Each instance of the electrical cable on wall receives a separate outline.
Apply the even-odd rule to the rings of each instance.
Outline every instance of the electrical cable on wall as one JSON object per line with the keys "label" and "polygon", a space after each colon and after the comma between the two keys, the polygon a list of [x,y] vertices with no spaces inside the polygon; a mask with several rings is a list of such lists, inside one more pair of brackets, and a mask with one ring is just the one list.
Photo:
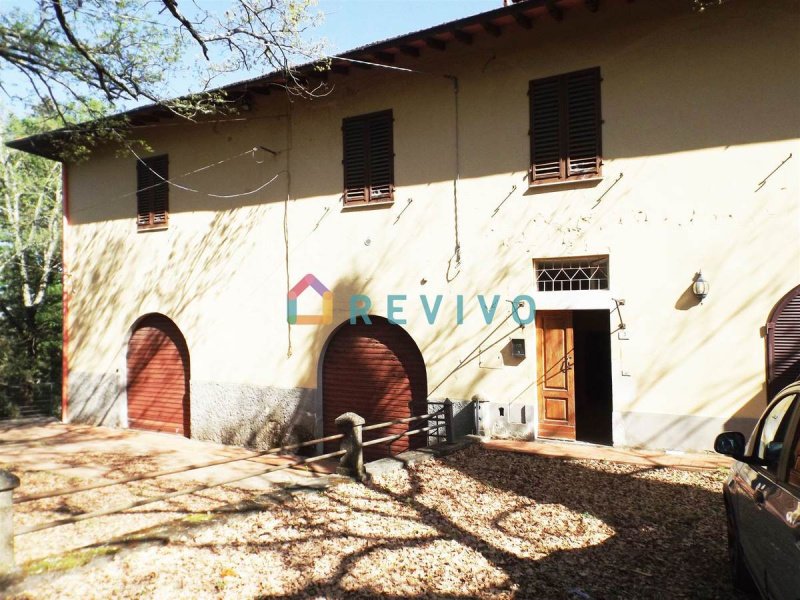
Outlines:
{"label": "electrical cable on wall", "polygon": [[455,175],[453,183],[454,221],[455,244],[454,253],[457,267],[461,265],[461,251],[459,233],[458,204],[458,185],[460,177],[460,150],[459,127],[459,81],[457,77],[453,76],[447,76],[452,79],[454,92],[455,132]]}
{"label": "electrical cable on wall", "polygon": [[457,270],[461,265],[461,251],[459,227],[458,202],[458,184],[460,176],[459,100],[459,80],[455,75],[445,74],[438,74],[402,67],[332,55],[326,58],[340,60],[357,64],[361,64],[388,70],[438,77],[443,77],[452,81],[454,97],[454,119],[455,130],[454,134],[455,144],[455,170],[453,182],[454,233],[454,255],[449,259],[446,278],[448,282],[453,281],[460,272],[458,269],[451,277],[450,271],[454,259]]}
{"label": "electrical cable on wall", "polygon": [[[281,172],[277,174],[271,179],[257,188],[251,191],[234,194],[224,195],[209,193],[178,184],[171,180],[163,177],[149,166],[130,146],[126,144],[129,150],[141,164],[145,166],[150,172],[160,179],[164,183],[181,190],[187,192],[204,194],[210,197],[216,198],[227,199],[248,196],[258,192],[266,187],[278,178]],[[262,149],[259,147],[254,147],[247,153],[252,153],[254,157],[256,151]],[[156,184],[148,187],[154,187],[161,184]],[[196,172],[204,169],[198,169]]]}
{"label": "electrical cable on wall", "polygon": [[[292,123],[291,100],[288,100],[287,112],[286,143],[286,161],[287,187],[286,196],[284,202],[283,229],[285,250],[285,265],[286,287],[287,298],[291,289],[290,270],[290,258],[288,216],[288,207],[291,196],[291,174],[290,163],[292,143]],[[291,323],[287,320],[287,358],[292,357],[292,330]]]}
{"label": "electrical cable on wall", "polygon": [[[165,179],[161,178],[163,182],[171,184],[180,179],[220,165],[244,156],[251,155],[258,164],[262,164],[265,161],[259,161],[255,159],[255,151],[259,150],[270,152],[274,155],[280,154],[282,151],[274,151],[262,146],[258,146],[223,159],[205,165],[177,176]],[[79,213],[118,200],[135,195],[140,192],[149,190],[162,184],[158,183],[138,188],[133,191],[124,193],[103,201],[83,206],[81,208],[71,210],[71,213]],[[238,195],[216,195],[216,197],[226,198],[227,197],[235,197]],[[200,190],[196,193],[202,193],[207,195],[211,195]],[[272,183],[276,178],[272,178],[267,184]],[[263,189],[267,185],[262,185],[260,189]],[[279,175],[284,172],[281,171],[277,173]],[[248,192],[245,194],[251,194],[255,192]]]}

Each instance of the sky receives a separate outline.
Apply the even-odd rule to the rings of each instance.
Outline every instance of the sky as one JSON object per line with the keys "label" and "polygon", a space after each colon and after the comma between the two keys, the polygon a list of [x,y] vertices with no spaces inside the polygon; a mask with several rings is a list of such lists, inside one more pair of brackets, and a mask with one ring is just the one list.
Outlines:
{"label": "sky", "polygon": [[325,16],[325,20],[317,31],[320,36],[326,38],[334,51],[339,52],[373,42],[433,26],[473,14],[502,7],[502,0],[319,0],[318,8]]}
{"label": "sky", "polygon": [[[317,5],[312,10],[324,14],[321,24],[309,34],[315,40],[325,40],[325,53],[336,54],[367,44],[440,24],[474,14],[498,8],[503,5],[503,0],[317,0]],[[194,78],[187,72],[179,72],[174,75],[166,92],[168,96],[179,96],[193,90]],[[190,11],[193,3],[212,12],[222,12],[230,4],[228,0],[178,0],[178,6]],[[14,91],[27,89],[27,82],[20,74],[10,69],[6,69],[0,74],[4,84]],[[0,11],[16,8],[36,9],[38,0],[0,0]],[[240,72],[217,80],[214,85],[222,85],[247,79],[262,74],[254,72]],[[3,96],[0,100],[0,108],[6,108],[15,113],[24,113],[28,108]],[[141,102],[117,107],[130,108]],[[198,60],[193,56],[187,57],[188,61]]]}

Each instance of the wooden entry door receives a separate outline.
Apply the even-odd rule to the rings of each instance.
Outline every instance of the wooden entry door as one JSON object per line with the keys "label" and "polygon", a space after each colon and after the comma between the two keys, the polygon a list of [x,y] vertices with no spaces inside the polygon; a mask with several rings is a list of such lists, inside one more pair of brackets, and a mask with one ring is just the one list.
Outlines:
{"label": "wooden entry door", "polygon": [[537,379],[538,397],[538,437],[576,440],[575,411],[574,364],[574,340],[572,322],[572,314],[569,310],[557,312],[538,312],[536,317],[537,335],[537,361],[538,375]]}

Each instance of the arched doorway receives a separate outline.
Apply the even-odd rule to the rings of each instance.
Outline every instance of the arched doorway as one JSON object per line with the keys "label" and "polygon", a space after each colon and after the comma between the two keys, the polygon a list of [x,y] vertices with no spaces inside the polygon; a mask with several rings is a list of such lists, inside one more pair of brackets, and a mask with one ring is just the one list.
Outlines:
{"label": "arched doorway", "polygon": [[190,415],[189,392],[190,371],[188,346],[178,327],[166,315],[152,314],[142,318],[134,325],[127,351],[127,389],[128,423],[130,428],[179,434],[190,437]]}
{"label": "arched doorway", "polygon": [[[371,325],[360,319],[356,324],[344,323],[331,336],[324,354],[322,372],[323,418],[324,436],[336,434],[335,418],[346,412],[355,412],[364,418],[368,424],[388,421],[426,413],[427,380],[424,360],[412,337],[400,325],[392,325],[386,318],[370,316]],[[365,458],[369,460],[399,453],[407,449],[426,445],[424,433],[408,437],[401,437],[390,444],[381,444],[365,449]],[[364,434],[364,441],[401,433],[409,429],[408,424],[398,424]],[[417,428],[419,424],[413,423],[411,429]]]}
{"label": "arched doorway", "polygon": [[784,387],[795,381],[800,380],[800,284],[783,297],[772,310],[767,323],[767,382],[768,400]]}

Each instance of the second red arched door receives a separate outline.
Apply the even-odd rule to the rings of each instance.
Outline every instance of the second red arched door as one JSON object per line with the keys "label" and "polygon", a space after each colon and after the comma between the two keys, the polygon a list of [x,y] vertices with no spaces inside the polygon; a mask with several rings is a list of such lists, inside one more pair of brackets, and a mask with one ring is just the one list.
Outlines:
{"label": "second red arched door", "polygon": [[784,296],[774,308],[768,320],[767,327],[767,377],[768,401],[784,387],[800,379],[800,286],[797,286]]}
{"label": "second red arched door", "polygon": [[144,317],[137,325],[128,344],[127,359],[127,382],[128,422],[130,428],[179,434],[188,437],[190,433],[189,380],[189,352],[183,336],[175,324],[165,316],[155,314]]}
{"label": "second red arched door", "polygon": [[[324,436],[337,434],[335,418],[346,412],[354,412],[365,418],[367,425],[425,413],[427,389],[425,364],[420,352],[410,335],[400,326],[391,324],[384,318],[370,316],[372,324],[361,322],[354,325],[346,323],[336,330],[328,344],[323,361],[322,383]],[[365,458],[369,460],[399,453],[407,449],[426,445],[426,435],[418,434],[411,437],[403,437],[389,444],[381,444],[365,449]],[[364,433],[364,441],[401,433],[409,429],[407,424],[399,424]],[[412,423],[410,429],[419,428],[420,423]]]}

